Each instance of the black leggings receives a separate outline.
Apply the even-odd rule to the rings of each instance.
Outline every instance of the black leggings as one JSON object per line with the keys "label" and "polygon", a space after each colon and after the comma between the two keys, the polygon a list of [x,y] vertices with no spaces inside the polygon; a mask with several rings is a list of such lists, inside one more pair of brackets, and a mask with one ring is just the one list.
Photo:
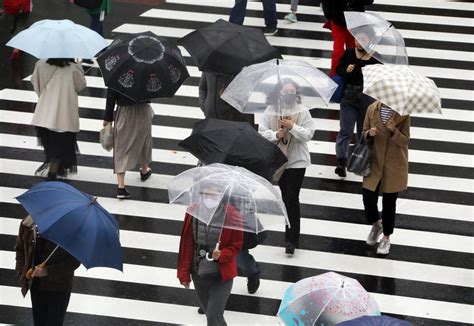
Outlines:
{"label": "black leggings", "polygon": [[306,168],[291,168],[285,170],[278,183],[282,194],[282,198],[286,208],[291,228],[286,227],[285,237],[285,241],[293,244],[297,248],[299,247],[300,227],[300,208],[299,195],[302,185]]}
{"label": "black leggings", "polygon": [[[382,204],[382,214],[383,232],[385,236],[390,236],[393,232],[395,223],[396,207],[396,201],[398,197],[398,192],[393,193],[383,193]],[[372,224],[376,222],[380,219],[378,208],[378,202],[380,182],[374,192],[367,189],[363,188],[363,200],[365,211],[366,218],[369,223]]]}

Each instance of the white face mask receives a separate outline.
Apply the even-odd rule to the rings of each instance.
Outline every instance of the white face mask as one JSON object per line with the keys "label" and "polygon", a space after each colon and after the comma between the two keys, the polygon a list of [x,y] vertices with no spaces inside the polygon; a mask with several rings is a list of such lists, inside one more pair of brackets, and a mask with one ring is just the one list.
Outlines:
{"label": "white face mask", "polygon": [[215,208],[218,204],[218,201],[214,199],[210,198],[206,198],[204,199],[203,200],[203,204],[209,209]]}

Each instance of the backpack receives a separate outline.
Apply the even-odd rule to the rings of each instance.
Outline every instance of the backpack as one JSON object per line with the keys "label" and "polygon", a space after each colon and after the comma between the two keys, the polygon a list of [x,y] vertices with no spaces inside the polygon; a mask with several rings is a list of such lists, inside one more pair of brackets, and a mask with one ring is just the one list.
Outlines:
{"label": "backpack", "polygon": [[31,10],[31,0],[4,0],[4,10],[6,14],[8,14],[29,13]]}

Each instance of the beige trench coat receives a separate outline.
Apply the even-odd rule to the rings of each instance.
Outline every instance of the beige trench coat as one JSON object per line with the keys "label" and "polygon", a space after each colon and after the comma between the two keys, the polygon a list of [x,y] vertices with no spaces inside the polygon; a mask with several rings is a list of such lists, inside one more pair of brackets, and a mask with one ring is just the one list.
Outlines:
{"label": "beige trench coat", "polygon": [[400,116],[397,112],[394,117],[395,127],[394,133],[390,132],[380,118],[380,111],[381,103],[377,101],[369,106],[366,114],[363,129],[363,133],[367,140],[369,128],[376,127],[379,129],[379,133],[373,138],[373,152],[370,175],[363,178],[363,188],[373,191],[375,191],[379,182],[381,182],[380,189],[381,193],[393,193],[402,191],[407,189],[408,179],[408,145],[410,137],[410,116]]}
{"label": "beige trench coat", "polygon": [[37,126],[46,128],[72,132],[79,132],[78,94],[77,93],[86,87],[86,82],[83,69],[80,64],[73,63],[68,66],[62,68],[48,64],[45,60],[39,60],[36,64],[31,80],[35,91],[39,98],[35,110],[31,124]]}

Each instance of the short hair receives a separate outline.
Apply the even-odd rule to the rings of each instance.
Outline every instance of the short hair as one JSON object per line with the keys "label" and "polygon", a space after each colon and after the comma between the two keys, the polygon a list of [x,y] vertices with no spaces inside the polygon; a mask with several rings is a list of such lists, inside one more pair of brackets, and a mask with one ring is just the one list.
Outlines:
{"label": "short hair", "polygon": [[280,92],[284,85],[288,84],[292,84],[295,87],[296,91],[297,99],[297,103],[301,103],[300,87],[299,86],[293,79],[289,78],[283,78],[276,84],[268,95],[267,98],[267,103],[276,107],[278,105],[278,101],[280,96]]}
{"label": "short hair", "polygon": [[70,63],[74,63],[75,62],[74,59],[70,58],[48,58],[46,62],[51,65],[59,67],[65,67],[69,65]]}

